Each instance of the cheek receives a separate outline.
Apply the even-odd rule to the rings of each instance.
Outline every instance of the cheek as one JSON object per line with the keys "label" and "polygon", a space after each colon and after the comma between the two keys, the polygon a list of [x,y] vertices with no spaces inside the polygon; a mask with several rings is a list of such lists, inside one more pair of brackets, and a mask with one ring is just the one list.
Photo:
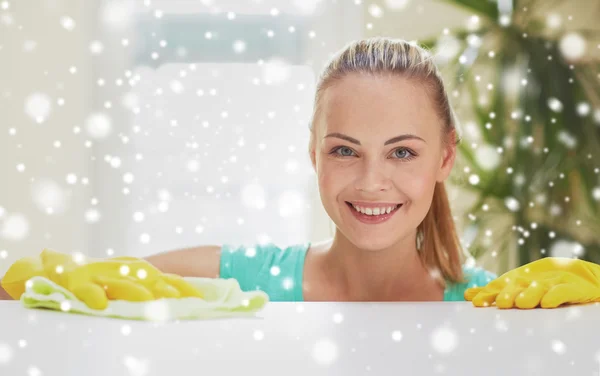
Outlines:
{"label": "cheek", "polygon": [[403,191],[408,197],[408,198],[414,202],[419,202],[425,199],[429,199],[432,194],[435,187],[436,177],[434,173],[429,173],[427,169],[422,169],[419,171],[415,171],[402,173],[396,180],[397,187]]}
{"label": "cheek", "polygon": [[344,174],[340,173],[342,168],[335,163],[331,163],[328,160],[327,162],[319,164],[318,172],[318,176],[319,184],[324,194],[329,195],[333,195],[347,183],[345,179],[348,179],[348,174]]}
{"label": "cheek", "polygon": [[[436,177],[433,168],[424,163],[407,166],[403,166],[392,172],[395,187],[409,198],[415,204],[421,203],[431,198],[435,187]],[[318,179],[321,195],[327,197],[328,201],[334,199],[343,190],[347,188],[354,178],[355,174],[348,166],[328,160],[321,160],[317,163],[318,167]]]}
{"label": "cheek", "polygon": [[435,177],[431,175],[422,173],[417,175],[412,175],[410,179],[406,179],[413,192],[423,194],[431,189],[430,187],[435,179]]}

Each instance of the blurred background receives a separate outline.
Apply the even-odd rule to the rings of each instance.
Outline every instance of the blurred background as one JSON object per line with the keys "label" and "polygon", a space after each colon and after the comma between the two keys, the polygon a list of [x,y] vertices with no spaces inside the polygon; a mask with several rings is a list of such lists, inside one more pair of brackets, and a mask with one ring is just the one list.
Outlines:
{"label": "blurred background", "polygon": [[464,143],[447,187],[463,245],[477,264],[497,273],[547,255],[574,257],[600,262],[600,30],[600,0],[183,0],[0,0],[0,276],[19,257],[37,254],[44,248],[95,256],[130,255],[141,257],[157,252],[203,244],[244,244],[274,242],[281,246],[330,238],[334,229],[322,207],[307,151],[315,80],[329,57],[353,39],[379,35],[406,39],[430,49],[444,75],[460,123]]}

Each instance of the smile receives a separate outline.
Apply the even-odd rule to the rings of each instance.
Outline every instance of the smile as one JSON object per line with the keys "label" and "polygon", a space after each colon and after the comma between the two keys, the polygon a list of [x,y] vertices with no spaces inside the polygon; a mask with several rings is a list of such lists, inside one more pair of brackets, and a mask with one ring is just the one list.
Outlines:
{"label": "smile", "polygon": [[384,222],[390,219],[404,204],[399,204],[392,206],[388,206],[374,209],[370,208],[363,208],[359,206],[355,206],[347,201],[346,203],[349,209],[352,213],[354,217],[363,223],[370,224],[379,224]]}

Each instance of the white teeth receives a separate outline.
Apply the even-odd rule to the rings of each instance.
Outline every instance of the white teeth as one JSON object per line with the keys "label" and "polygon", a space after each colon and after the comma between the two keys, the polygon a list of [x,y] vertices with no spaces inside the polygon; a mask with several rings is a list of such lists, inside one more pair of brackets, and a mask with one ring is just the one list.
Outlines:
{"label": "white teeth", "polygon": [[360,212],[367,215],[375,215],[388,214],[392,211],[396,209],[399,205],[387,207],[388,208],[363,208],[352,204],[356,211]]}

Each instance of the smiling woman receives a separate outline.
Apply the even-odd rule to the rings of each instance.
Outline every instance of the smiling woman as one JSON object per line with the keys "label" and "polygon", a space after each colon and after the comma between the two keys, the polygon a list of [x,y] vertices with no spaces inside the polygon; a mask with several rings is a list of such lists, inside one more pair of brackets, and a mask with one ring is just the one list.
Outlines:
{"label": "smiling woman", "polygon": [[[219,274],[220,278],[236,278],[244,290],[262,289],[275,301],[425,301],[464,300],[463,292],[467,287],[486,285],[495,275],[484,270],[464,266],[464,255],[457,236],[444,185],[454,163],[458,139],[455,120],[441,77],[426,50],[402,40],[383,38],[373,38],[353,42],[337,53],[324,70],[317,85],[309,146],[310,159],[317,175],[320,198],[327,213],[336,226],[333,239],[319,244],[306,243],[283,248],[271,243],[258,245],[232,246],[226,244],[220,247]],[[159,258],[148,258],[160,267],[162,262],[176,256],[167,252]],[[178,272],[171,261],[169,271]],[[180,258],[182,268],[187,262]]]}
{"label": "smiling woman", "polygon": [[[310,146],[311,159],[317,172],[323,205],[337,227],[336,236],[327,254],[332,267],[347,284],[347,290],[358,292],[358,296],[396,296],[398,300],[412,288],[412,293],[443,297],[439,285],[446,286],[446,282],[463,283],[462,255],[443,183],[452,169],[458,142],[456,124],[442,81],[426,51],[402,41],[378,38],[355,43],[340,53],[324,71],[317,89]],[[377,278],[360,272],[362,268],[378,270]],[[418,289],[410,281],[420,281]]]}

